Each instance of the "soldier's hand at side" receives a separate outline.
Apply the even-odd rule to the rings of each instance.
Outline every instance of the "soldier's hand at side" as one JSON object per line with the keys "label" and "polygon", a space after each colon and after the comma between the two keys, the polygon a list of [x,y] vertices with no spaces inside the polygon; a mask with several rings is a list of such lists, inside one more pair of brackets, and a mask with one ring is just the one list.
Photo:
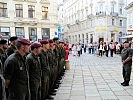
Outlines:
{"label": "soldier's hand at side", "polygon": [[5,85],[7,89],[8,88],[10,83],[10,80],[6,79],[5,81]]}
{"label": "soldier's hand at side", "polygon": [[126,61],[122,60],[122,64],[125,64],[125,62]]}

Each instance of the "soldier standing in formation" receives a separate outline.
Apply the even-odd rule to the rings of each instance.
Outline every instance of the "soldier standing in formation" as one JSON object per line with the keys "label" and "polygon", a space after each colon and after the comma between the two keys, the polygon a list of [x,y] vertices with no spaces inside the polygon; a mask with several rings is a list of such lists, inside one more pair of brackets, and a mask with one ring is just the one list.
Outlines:
{"label": "soldier standing in formation", "polygon": [[40,60],[38,54],[40,53],[41,49],[41,44],[39,43],[32,43],[31,46],[31,53],[27,55],[26,62],[28,66],[29,76],[30,90],[31,96],[31,100],[41,100],[40,97],[41,99],[40,94],[41,96],[41,90],[40,92],[41,86],[41,67]]}
{"label": "soldier standing in formation", "polygon": [[5,81],[3,75],[4,68],[3,63],[5,62],[2,62],[6,59],[5,56],[4,44],[6,47],[7,41],[5,40],[0,40],[0,100],[5,100],[6,99],[5,86]]}
{"label": "soldier standing in formation", "polygon": [[29,52],[30,41],[24,38],[19,38],[16,43],[17,51],[8,57],[5,62],[5,68],[4,75],[6,87],[7,88],[9,89],[9,95],[8,100],[30,100],[29,91],[29,78],[27,66],[25,62],[25,56],[27,52]]}
{"label": "soldier standing in formation", "polygon": [[[63,42],[59,42],[58,38],[54,38],[53,40],[48,40],[50,41],[44,40],[40,41],[40,43],[36,42],[30,44],[30,40],[23,38],[18,38],[14,36],[10,38],[11,44],[7,49],[7,41],[5,40],[0,40],[0,100],[6,100],[5,96],[6,98],[7,96],[7,100],[41,100],[52,99],[54,98],[50,95],[56,95],[55,91],[56,92],[58,88],[61,83],[62,76],[64,75],[65,48]],[[31,52],[29,54],[29,48],[31,44]],[[5,92],[5,86],[7,91]]]}
{"label": "soldier standing in formation", "polygon": [[50,84],[50,70],[48,60],[48,53],[47,53],[49,48],[49,44],[47,40],[43,40],[39,42],[42,44],[42,49],[40,54],[39,54],[41,65],[42,72],[41,83],[41,99],[44,100],[47,98],[48,99],[53,99],[53,98],[49,96],[48,98],[48,96]]}
{"label": "soldier standing in formation", "polygon": [[7,56],[9,56],[15,52],[16,48],[15,44],[17,39],[17,38],[18,37],[14,36],[10,38],[10,42],[11,42],[10,46],[8,47],[6,53],[7,51]]}
{"label": "soldier standing in formation", "polygon": [[120,84],[123,86],[129,86],[130,76],[131,76],[132,62],[132,52],[130,48],[129,49],[129,44],[126,40],[124,43],[124,49],[122,51],[121,55],[123,67],[123,74],[124,82]]}

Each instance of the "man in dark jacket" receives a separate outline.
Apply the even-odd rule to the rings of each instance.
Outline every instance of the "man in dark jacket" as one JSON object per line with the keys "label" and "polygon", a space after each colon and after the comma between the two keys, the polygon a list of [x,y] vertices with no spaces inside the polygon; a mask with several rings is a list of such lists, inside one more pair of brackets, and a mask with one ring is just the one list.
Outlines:
{"label": "man in dark jacket", "polygon": [[4,76],[5,80],[6,88],[10,89],[9,90],[9,95],[8,100],[30,100],[29,91],[29,79],[27,67],[28,67],[25,62],[25,56],[28,51],[29,53],[29,49],[30,41],[24,38],[19,38],[16,43],[17,51],[8,57],[4,64],[5,66]]}
{"label": "man in dark jacket", "polygon": [[10,38],[10,42],[11,42],[10,46],[8,47],[6,51],[8,56],[9,56],[15,52],[16,48],[15,44],[17,39],[17,38],[18,37],[14,36]]}
{"label": "man in dark jacket", "polygon": [[2,62],[3,65],[4,63],[7,58],[6,50],[8,46],[7,44],[7,40],[0,40],[0,58]]}
{"label": "man in dark jacket", "polygon": [[40,60],[38,54],[40,53],[41,49],[41,44],[39,43],[35,43],[37,42],[31,44],[31,53],[27,55],[26,59],[26,63],[27,63],[29,70],[28,68],[29,74],[29,80],[30,86],[31,100],[40,100],[41,96],[40,98],[41,90],[40,92],[41,84],[41,67]]}
{"label": "man in dark jacket", "polygon": [[130,76],[131,76],[132,62],[132,52],[130,48],[129,49],[129,44],[126,40],[124,43],[124,49],[122,51],[121,56],[123,67],[123,74],[124,82],[120,84],[124,86],[129,86]]}
{"label": "man in dark jacket", "polygon": [[40,54],[39,54],[41,65],[42,72],[41,83],[42,83],[41,86],[42,84],[41,89],[41,99],[44,100],[47,98],[48,99],[54,99],[52,97],[48,96],[50,84],[50,74],[51,72],[49,67],[48,56],[49,42],[47,40],[43,40],[39,42],[42,44],[42,49]]}

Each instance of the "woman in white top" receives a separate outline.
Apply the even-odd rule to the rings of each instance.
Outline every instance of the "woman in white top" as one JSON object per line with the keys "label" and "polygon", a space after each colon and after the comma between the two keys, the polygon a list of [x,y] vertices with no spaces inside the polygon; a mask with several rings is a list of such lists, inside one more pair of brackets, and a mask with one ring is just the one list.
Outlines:
{"label": "woman in white top", "polygon": [[77,48],[75,43],[74,46],[72,48],[72,55],[75,56],[76,56],[77,52]]}
{"label": "woman in white top", "polygon": [[99,52],[99,56],[103,57],[102,56],[103,52],[102,53],[103,49],[103,43],[101,41],[98,47]]}

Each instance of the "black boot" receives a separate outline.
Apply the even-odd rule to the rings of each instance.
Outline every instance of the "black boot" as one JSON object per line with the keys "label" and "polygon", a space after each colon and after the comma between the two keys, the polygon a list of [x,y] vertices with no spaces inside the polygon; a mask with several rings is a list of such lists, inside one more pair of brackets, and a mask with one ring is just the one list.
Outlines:
{"label": "black boot", "polygon": [[125,86],[129,86],[129,81],[126,81],[121,85]]}

